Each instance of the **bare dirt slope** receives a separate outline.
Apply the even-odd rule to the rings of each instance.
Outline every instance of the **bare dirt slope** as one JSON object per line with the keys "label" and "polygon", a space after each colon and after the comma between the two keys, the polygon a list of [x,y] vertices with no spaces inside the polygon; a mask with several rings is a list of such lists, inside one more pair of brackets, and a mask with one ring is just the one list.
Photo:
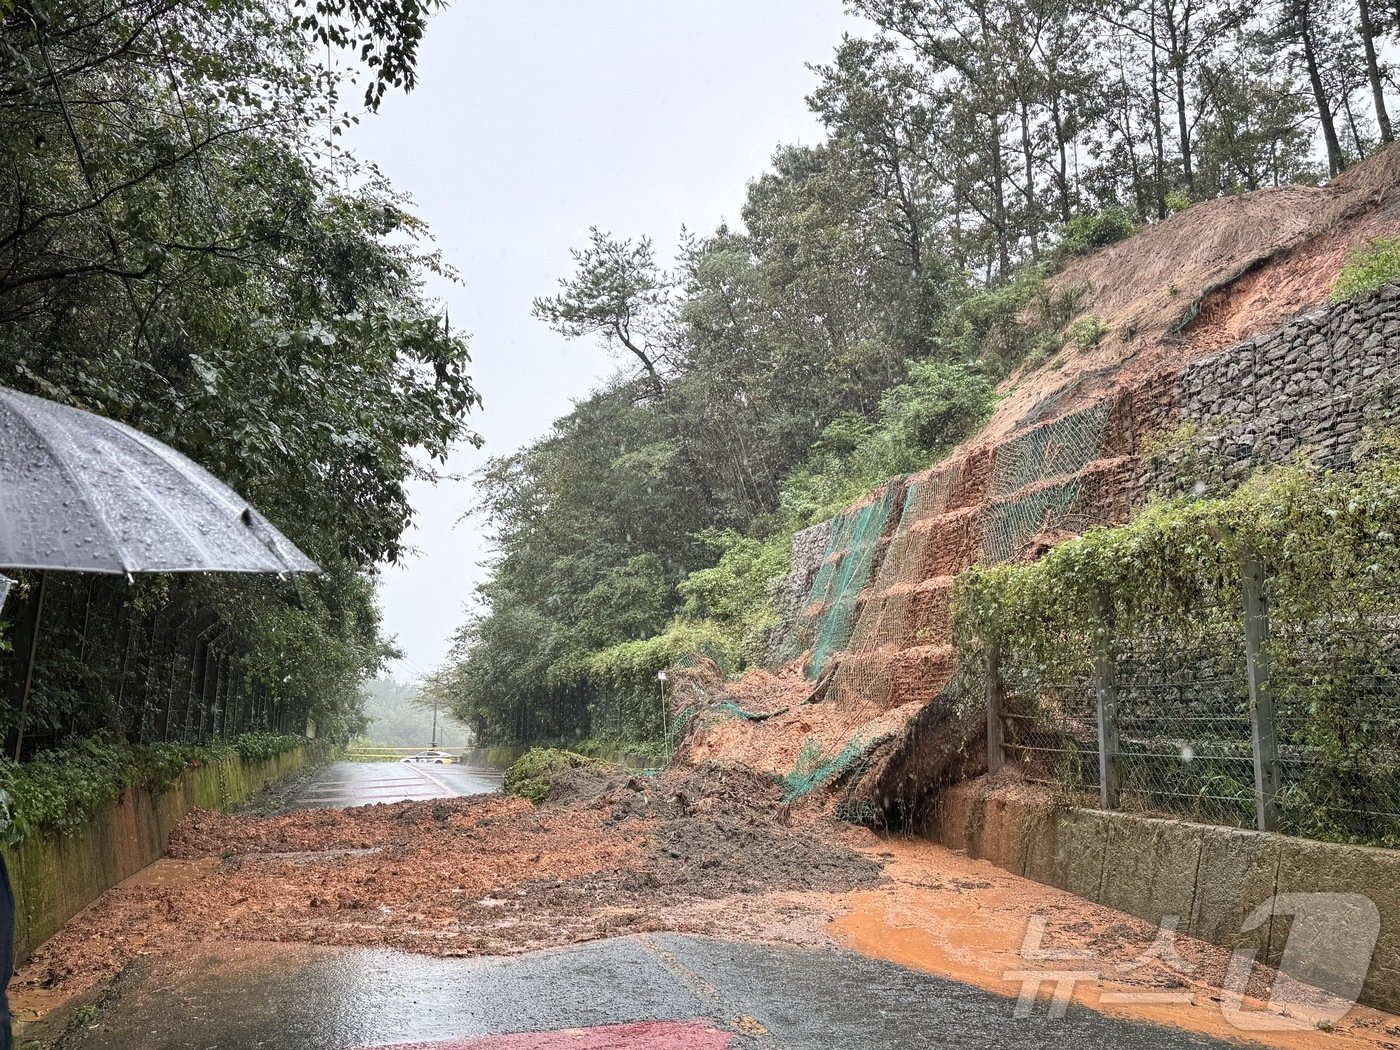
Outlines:
{"label": "bare dirt slope", "polygon": [[1121,242],[1070,262],[1053,282],[1056,289],[1081,289],[1084,297],[1077,317],[1095,316],[1109,334],[1086,353],[1065,352],[1059,361],[1011,376],[1001,390],[1007,397],[976,442],[1003,438],[1034,417],[1036,405],[1055,393],[1066,395],[1055,406],[1061,411],[1087,404],[1116,387],[1279,325],[1327,298],[1348,253],[1378,236],[1400,234],[1400,148],[1393,147],[1362,162],[1324,187],[1280,187],[1199,203]]}
{"label": "bare dirt slope", "polygon": [[[1067,344],[1047,362],[1021,368],[1001,385],[998,408],[984,430],[929,470],[881,485],[837,517],[819,564],[798,565],[791,583],[799,607],[785,652],[805,651],[783,667],[708,688],[685,754],[711,762],[784,774],[834,761],[854,745],[870,753],[834,779],[849,796],[853,779],[877,814],[918,808],[906,797],[945,779],[976,773],[975,727],[939,700],[958,669],[951,643],[951,607],[955,576],[973,564],[1030,559],[1088,527],[1124,523],[1145,499],[1141,450],[1180,421],[1174,384],[1188,363],[1280,326],[1326,299],[1348,254],[1379,236],[1400,236],[1400,145],[1374,156],[1324,187],[1281,187],[1198,204],[1119,243],[1072,261],[1052,282],[1057,290],[1080,292],[1079,318],[1095,318],[1106,334],[1087,350]],[[725,717],[735,706],[772,717],[757,719]],[[869,507],[893,508],[869,528]]]}

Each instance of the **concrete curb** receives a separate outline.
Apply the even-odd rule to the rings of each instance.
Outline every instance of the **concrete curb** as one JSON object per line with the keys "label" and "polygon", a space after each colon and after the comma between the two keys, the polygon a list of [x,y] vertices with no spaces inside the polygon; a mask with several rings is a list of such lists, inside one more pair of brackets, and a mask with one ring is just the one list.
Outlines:
{"label": "concrete curb", "polygon": [[273,781],[302,767],[308,760],[307,749],[301,748],[262,762],[249,762],[233,757],[186,771],[174,785],[157,797],[142,789],[128,789],[119,800],[100,808],[83,832],[70,836],[35,836],[4,850],[16,902],[15,957],[17,964],[105,891],[164,856],[170,831],[185,814],[195,808],[227,810]]}
{"label": "concrete curb", "polygon": [[[1261,962],[1290,969],[1283,948],[1293,927],[1291,914],[1277,913],[1255,930],[1243,932],[1242,925],[1255,909],[1286,893],[1348,893],[1368,897],[1380,913],[1380,932],[1359,1002],[1393,1012],[1400,1012],[1400,851],[1320,842],[1272,834],[1122,813],[1064,807],[979,781],[958,785],[944,792],[927,833],[942,843],[1022,876],[1155,923],[1170,915],[1179,916],[1177,931],[1226,948],[1255,950]],[[1327,951],[1310,952],[1306,980],[1334,991],[1345,987],[1347,974],[1330,970]]]}

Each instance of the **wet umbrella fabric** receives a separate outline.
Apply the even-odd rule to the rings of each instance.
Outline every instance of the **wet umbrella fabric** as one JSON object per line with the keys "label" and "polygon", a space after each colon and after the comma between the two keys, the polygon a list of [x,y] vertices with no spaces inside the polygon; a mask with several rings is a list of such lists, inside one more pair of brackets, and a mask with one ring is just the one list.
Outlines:
{"label": "wet umbrella fabric", "polygon": [[256,572],[316,572],[318,567],[235,492],[184,455],[132,428],[99,415],[0,387],[0,566],[105,573],[207,571]]}

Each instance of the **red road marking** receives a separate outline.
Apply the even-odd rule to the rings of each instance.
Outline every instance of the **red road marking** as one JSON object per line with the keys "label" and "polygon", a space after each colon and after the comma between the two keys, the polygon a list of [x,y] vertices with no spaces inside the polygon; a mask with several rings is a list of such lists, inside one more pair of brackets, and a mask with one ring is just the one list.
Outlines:
{"label": "red road marking", "polygon": [[533,1033],[386,1046],[379,1050],[726,1050],[733,1044],[733,1035],[718,1030],[703,1022],[646,1022],[588,1029],[571,1029],[545,1033]]}

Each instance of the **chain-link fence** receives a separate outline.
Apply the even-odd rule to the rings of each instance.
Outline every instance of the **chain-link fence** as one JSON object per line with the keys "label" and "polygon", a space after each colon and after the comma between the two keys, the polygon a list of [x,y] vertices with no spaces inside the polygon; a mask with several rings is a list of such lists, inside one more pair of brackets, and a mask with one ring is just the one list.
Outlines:
{"label": "chain-link fence", "polygon": [[1272,594],[1269,680],[1278,738],[1277,771],[1281,827],[1301,833],[1400,846],[1400,586],[1365,578],[1298,593],[1281,586]]}
{"label": "chain-link fence", "polygon": [[1334,840],[1400,847],[1400,589],[1357,575],[1302,584],[1247,560],[1237,580],[1193,603],[1199,614],[1116,633],[1108,617],[1065,648],[1074,655],[1064,668],[1024,667],[994,651],[988,685],[990,765],[1013,764],[1029,779],[1056,785],[1070,800]]}

